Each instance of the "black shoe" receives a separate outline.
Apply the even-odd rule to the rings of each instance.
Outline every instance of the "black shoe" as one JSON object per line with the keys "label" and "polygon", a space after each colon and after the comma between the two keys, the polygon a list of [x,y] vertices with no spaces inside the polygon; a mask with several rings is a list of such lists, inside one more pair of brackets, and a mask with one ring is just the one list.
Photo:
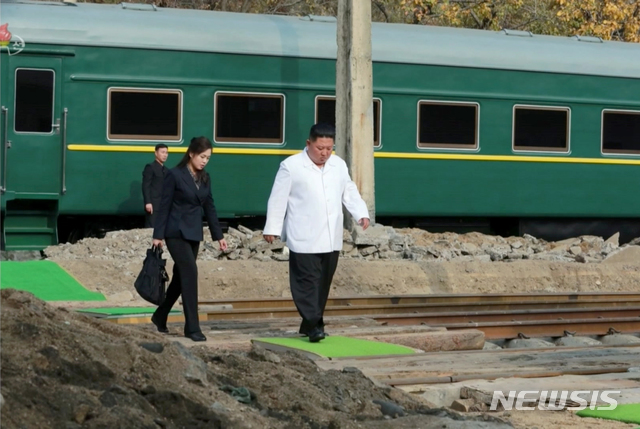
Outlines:
{"label": "black shoe", "polygon": [[[300,334],[304,337],[308,337],[309,336],[309,332],[308,331],[304,331],[300,330],[299,333]],[[324,327],[319,327],[319,328],[323,333],[325,337],[329,337],[330,336],[324,329]]]}
{"label": "black shoe", "polygon": [[315,343],[325,339],[325,334],[323,331],[318,328],[313,328],[308,334],[309,342]]}
{"label": "black shoe", "polygon": [[169,333],[169,331],[166,325],[166,321],[165,323],[161,323],[157,320],[156,315],[155,313],[154,313],[151,318],[152,323],[156,326],[157,330],[162,333]]}
{"label": "black shoe", "polygon": [[208,339],[200,332],[196,332],[198,333],[186,334],[185,333],[185,337],[190,338],[192,341],[197,342],[205,341]]}

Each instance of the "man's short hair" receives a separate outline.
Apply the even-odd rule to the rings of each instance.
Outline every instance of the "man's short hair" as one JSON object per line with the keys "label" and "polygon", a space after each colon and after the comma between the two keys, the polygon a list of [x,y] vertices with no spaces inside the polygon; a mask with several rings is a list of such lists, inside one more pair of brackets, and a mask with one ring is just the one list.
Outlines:
{"label": "man's short hair", "polygon": [[309,135],[309,139],[312,143],[318,138],[330,138],[335,140],[335,128],[333,125],[326,123],[317,123],[311,127]]}
{"label": "man's short hair", "polygon": [[157,144],[155,147],[155,151],[159,151],[157,150],[164,148],[168,149],[168,146],[165,144],[160,143],[162,144]]}

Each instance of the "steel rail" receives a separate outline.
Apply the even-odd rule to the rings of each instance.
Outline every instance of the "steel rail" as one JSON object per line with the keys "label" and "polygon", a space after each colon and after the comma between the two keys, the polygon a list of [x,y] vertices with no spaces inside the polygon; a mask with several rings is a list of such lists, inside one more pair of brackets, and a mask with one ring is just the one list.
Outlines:
{"label": "steel rail", "polygon": [[[438,304],[464,303],[503,302],[560,301],[627,300],[640,300],[640,293],[620,292],[609,293],[591,292],[584,293],[533,293],[511,294],[443,294],[387,295],[359,296],[330,297],[326,306],[338,306],[388,304],[396,305],[421,303]],[[199,302],[200,305],[216,305],[231,304],[235,309],[252,308],[272,308],[295,307],[291,298],[249,298],[247,299],[227,299],[205,300]]]}
{"label": "steel rail", "polygon": [[[423,314],[434,313],[445,313],[458,312],[458,316],[463,312],[473,316],[491,311],[511,312],[520,311],[546,310],[560,312],[572,309],[589,309],[593,312],[604,308],[613,309],[636,308],[640,307],[640,301],[624,300],[617,300],[613,301],[572,301],[556,302],[552,301],[540,302],[493,302],[458,304],[407,304],[332,306],[326,306],[324,316],[373,316],[403,315],[404,319],[411,315],[418,317]],[[200,312],[207,314],[207,320],[271,319],[275,318],[298,317],[298,312],[294,306],[278,308],[246,308],[227,310],[208,310],[201,308]],[[399,318],[397,323],[401,323]]]}
{"label": "steel rail", "polygon": [[387,315],[373,316],[377,321],[395,325],[410,325],[427,324],[431,325],[453,323],[472,323],[495,322],[528,321],[603,318],[607,319],[640,317],[640,307],[612,308],[602,307],[598,308],[570,308],[500,311],[470,312],[450,312],[436,313]]}

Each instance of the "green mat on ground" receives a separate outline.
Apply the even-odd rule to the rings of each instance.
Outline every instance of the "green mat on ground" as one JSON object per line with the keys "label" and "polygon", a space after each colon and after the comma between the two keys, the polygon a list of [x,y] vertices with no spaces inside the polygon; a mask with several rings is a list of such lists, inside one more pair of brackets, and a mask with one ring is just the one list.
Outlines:
{"label": "green mat on ground", "polygon": [[610,420],[614,420],[627,423],[640,423],[640,404],[619,404],[614,410],[597,410],[599,409],[592,410],[588,408],[577,412],[577,415],[581,417],[590,417]]}
{"label": "green mat on ground", "polygon": [[47,301],[105,301],[106,299],[102,294],[85,289],[80,283],[54,262],[45,260],[20,262],[12,261],[4,261],[0,263],[0,289],[6,289],[11,288],[32,293],[38,298]]}
{"label": "green mat on ground", "polygon": [[258,338],[254,340],[263,342],[292,348],[313,353],[327,358],[348,357],[365,356],[388,355],[404,355],[416,353],[413,349],[399,345],[360,339],[340,336],[330,336],[317,343],[310,343],[307,337],[283,338]]}
{"label": "green mat on ground", "polygon": [[[86,313],[90,313],[102,315],[107,316],[121,316],[147,314],[151,314],[155,311],[157,307],[105,307],[101,308],[90,308],[80,309],[76,311]],[[181,312],[178,310],[171,310],[169,314],[178,314]]]}

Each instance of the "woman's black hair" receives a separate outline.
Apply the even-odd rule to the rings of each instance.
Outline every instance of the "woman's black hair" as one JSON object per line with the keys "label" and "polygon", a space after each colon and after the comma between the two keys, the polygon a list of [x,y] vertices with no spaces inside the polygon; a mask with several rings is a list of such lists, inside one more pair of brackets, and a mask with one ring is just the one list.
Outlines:
{"label": "woman's black hair", "polygon": [[[201,137],[193,137],[188,148],[188,149],[183,157],[178,164],[177,167],[182,167],[187,166],[190,160],[190,154],[196,156],[212,148],[212,142],[207,138],[201,135]],[[196,172],[196,178],[198,182],[207,183],[208,179],[208,175],[204,169]]]}

